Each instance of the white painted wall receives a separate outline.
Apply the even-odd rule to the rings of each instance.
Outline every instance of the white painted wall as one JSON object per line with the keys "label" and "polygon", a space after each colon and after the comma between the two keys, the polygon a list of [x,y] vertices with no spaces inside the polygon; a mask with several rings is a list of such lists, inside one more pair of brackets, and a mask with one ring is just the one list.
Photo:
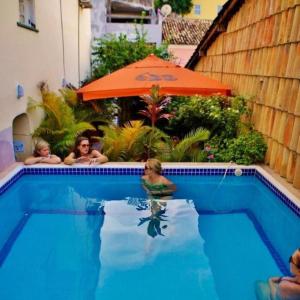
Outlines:
{"label": "white painted wall", "polygon": [[[108,33],[112,33],[118,35],[122,33],[122,34],[126,34],[128,38],[134,40],[136,36],[135,32],[135,28],[137,28],[137,30],[141,32],[142,28],[141,29],[141,25],[136,25],[128,23],[107,23],[106,25],[106,29]],[[148,43],[154,43],[158,45],[160,45],[162,40],[162,24],[160,23],[158,24],[144,24],[143,27],[144,32],[146,32],[146,38]]]}
{"label": "white painted wall", "polygon": [[[135,22],[129,23],[106,23],[106,0],[92,0],[92,5],[93,5],[91,21],[92,27],[92,39],[100,38],[107,34],[114,34],[118,35],[121,33],[126,34],[130,38],[135,39]],[[157,22],[160,24],[144,24],[144,29],[147,33],[146,39],[150,43],[156,43],[157,45],[161,44],[162,38],[162,26],[161,22]],[[140,31],[140,27],[138,24],[138,28]]]}
{"label": "white painted wall", "polygon": [[[77,87],[80,80],[84,79],[90,72],[90,50],[91,26],[90,9],[83,9],[79,7],[78,0],[35,0],[35,13],[36,27],[39,32],[35,32],[18,26],[19,16],[19,0],[8,1],[0,0],[1,4],[0,15],[1,24],[0,29],[0,64],[1,68],[0,75],[0,143],[1,141],[1,132],[11,128],[13,119],[26,111],[29,96],[39,101],[40,95],[37,85],[41,81],[47,81],[51,90],[58,90],[62,85],[63,78]],[[30,117],[30,128],[32,132],[40,121],[40,115],[33,113]],[[16,98],[16,88],[17,82],[24,87],[25,95],[20,99]],[[62,23],[61,20],[61,7],[62,9]]]}

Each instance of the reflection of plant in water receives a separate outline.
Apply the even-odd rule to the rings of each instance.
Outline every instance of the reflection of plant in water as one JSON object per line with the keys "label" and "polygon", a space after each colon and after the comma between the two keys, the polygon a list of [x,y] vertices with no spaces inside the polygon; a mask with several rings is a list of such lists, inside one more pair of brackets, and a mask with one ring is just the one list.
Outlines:
{"label": "reflection of plant in water", "polygon": [[[167,225],[166,224],[162,226],[161,225],[161,221],[167,221],[165,213],[166,211],[166,207],[161,204],[157,201],[151,201],[150,204],[151,211],[151,215],[148,217],[141,218],[139,219],[140,221],[138,225],[139,226],[149,221],[147,229],[147,233],[153,238],[159,235],[164,236],[163,232],[162,234],[162,229],[166,229]],[[141,209],[136,208],[139,210]]]}
{"label": "reflection of plant in water", "polygon": [[149,204],[147,200],[148,199],[143,198],[133,197],[126,197],[127,203],[129,205],[135,206],[137,211],[146,210],[149,208]]}

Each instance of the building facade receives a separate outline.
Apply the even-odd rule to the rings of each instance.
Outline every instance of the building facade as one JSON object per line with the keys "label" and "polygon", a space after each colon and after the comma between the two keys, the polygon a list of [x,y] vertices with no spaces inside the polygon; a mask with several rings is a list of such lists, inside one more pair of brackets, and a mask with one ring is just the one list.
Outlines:
{"label": "building facade", "polygon": [[[93,9],[92,10],[92,39],[101,38],[108,34],[113,34],[117,35],[124,34],[130,39],[134,40],[136,37],[136,30],[143,31],[146,33],[146,38],[147,42],[159,45],[162,40],[162,20],[159,15],[157,15],[154,9],[154,5],[152,0],[134,0],[128,1],[106,0],[92,0]],[[141,21],[144,25],[140,25]]]}
{"label": "building facade", "polygon": [[224,6],[222,10],[198,46],[187,66],[215,79],[227,84],[233,88],[234,93],[250,97],[249,105],[253,112],[252,119],[256,130],[263,134],[268,145],[265,161],[272,169],[290,182],[296,188],[300,189],[300,32],[299,28],[300,20],[300,1],[260,0],[230,0]]}
{"label": "building facade", "polygon": [[[20,160],[30,153],[32,149],[31,134],[41,120],[41,115],[37,113],[28,113],[27,108],[29,96],[38,101],[41,97],[38,86],[41,81],[46,81],[52,91],[59,90],[66,82],[78,87],[81,80],[85,79],[90,71],[90,52],[91,26],[90,9],[85,8],[76,0],[54,0],[50,1],[36,0],[15,0],[13,1],[2,1],[0,13],[1,22],[0,35],[1,42],[0,59],[1,70],[0,77],[0,85],[1,89],[0,102],[1,107],[0,114],[0,172],[14,162],[16,158]],[[84,1],[86,6],[89,1]]]}
{"label": "building facade", "polygon": [[193,0],[193,5],[192,9],[190,13],[184,16],[185,18],[196,19],[212,20],[215,19],[219,12],[222,8],[226,0]]}

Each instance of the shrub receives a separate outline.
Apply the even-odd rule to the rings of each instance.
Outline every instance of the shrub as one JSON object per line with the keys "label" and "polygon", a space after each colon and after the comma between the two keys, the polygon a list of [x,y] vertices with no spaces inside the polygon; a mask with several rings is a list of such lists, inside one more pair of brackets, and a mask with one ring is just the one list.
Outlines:
{"label": "shrub", "polygon": [[242,126],[248,126],[248,123],[244,124],[240,121],[242,116],[248,117],[249,113],[246,104],[246,100],[241,97],[234,97],[230,98],[219,96],[204,97],[200,96],[195,96],[193,97],[175,97],[168,106],[168,111],[172,113],[175,117],[171,119],[169,124],[166,128],[167,132],[173,135],[183,136],[192,130],[194,130],[199,127],[206,128],[211,131],[211,137],[219,136],[223,139],[229,138],[233,138],[237,136]]}
{"label": "shrub", "polygon": [[267,146],[263,138],[262,134],[255,131],[253,131],[246,134],[241,135],[237,138],[232,140],[228,147],[227,154],[227,159],[229,158],[233,161],[239,164],[243,164],[247,165],[255,163],[263,162],[266,151],[267,150]]}

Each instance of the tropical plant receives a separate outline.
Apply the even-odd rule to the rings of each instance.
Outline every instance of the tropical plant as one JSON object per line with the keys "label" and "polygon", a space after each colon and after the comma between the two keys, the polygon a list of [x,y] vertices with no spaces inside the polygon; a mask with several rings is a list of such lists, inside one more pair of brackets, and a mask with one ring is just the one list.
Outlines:
{"label": "tropical plant", "polygon": [[114,117],[119,107],[111,101],[90,101],[84,102],[79,99],[75,90],[67,88],[64,88],[59,90],[59,91],[63,98],[65,102],[72,110],[74,114],[75,120],[79,122],[83,121],[91,123],[97,122],[106,123],[110,123]]}
{"label": "tropical plant", "polygon": [[193,6],[193,1],[191,0],[155,0],[155,7],[157,8],[161,8],[164,4],[168,4],[172,7],[172,11],[176,13],[181,15],[188,14],[191,10]]}
{"label": "tropical plant", "polygon": [[170,152],[167,155],[163,154],[160,157],[161,160],[166,161],[182,162],[187,161],[191,161],[195,162],[204,161],[207,155],[200,149],[203,149],[203,146],[200,146],[201,143],[208,140],[210,133],[207,129],[199,128],[196,130],[192,131],[185,136],[178,144],[174,145]]}
{"label": "tropical plant", "polygon": [[174,116],[173,115],[169,113],[163,112],[163,111],[170,102],[171,98],[164,95],[160,95],[159,92],[160,89],[158,85],[153,85],[151,89],[151,94],[149,95],[145,95],[141,96],[142,101],[146,104],[146,109],[142,110],[139,111],[140,114],[145,116],[150,119],[151,123],[151,126],[154,127],[157,121],[161,119],[169,119]]}
{"label": "tropical plant", "polygon": [[158,120],[163,119],[170,119],[172,116],[172,114],[164,112],[163,111],[169,102],[170,102],[171,98],[164,95],[160,95],[159,92],[159,86],[157,85],[153,85],[151,89],[151,93],[152,94],[148,95],[141,96],[142,101],[146,104],[146,109],[142,110],[139,111],[140,114],[145,116],[150,119],[152,128],[151,134],[150,135],[148,151],[148,157],[151,157],[152,139],[153,136],[155,132],[155,125]]}
{"label": "tropical plant", "polygon": [[[131,121],[120,127],[115,125],[105,126],[99,126],[99,129],[104,132],[104,136],[101,140],[103,144],[103,152],[108,156],[111,161],[145,161],[149,152],[154,155],[163,151],[167,151],[171,148],[167,145],[170,141],[170,137],[157,129],[153,130],[151,127],[143,125],[143,121]],[[151,133],[152,143],[149,143]]]}
{"label": "tropical plant", "polygon": [[53,92],[50,92],[46,87],[41,88],[42,97],[42,101],[38,102],[30,98],[28,106],[28,110],[34,110],[39,108],[43,110],[45,114],[45,116],[39,127],[34,132],[32,136],[36,138],[39,137],[49,142],[52,150],[58,155],[64,157],[73,145],[76,137],[86,130],[95,130],[94,126],[87,122],[81,122],[77,120],[71,107],[64,101],[62,97]]}

